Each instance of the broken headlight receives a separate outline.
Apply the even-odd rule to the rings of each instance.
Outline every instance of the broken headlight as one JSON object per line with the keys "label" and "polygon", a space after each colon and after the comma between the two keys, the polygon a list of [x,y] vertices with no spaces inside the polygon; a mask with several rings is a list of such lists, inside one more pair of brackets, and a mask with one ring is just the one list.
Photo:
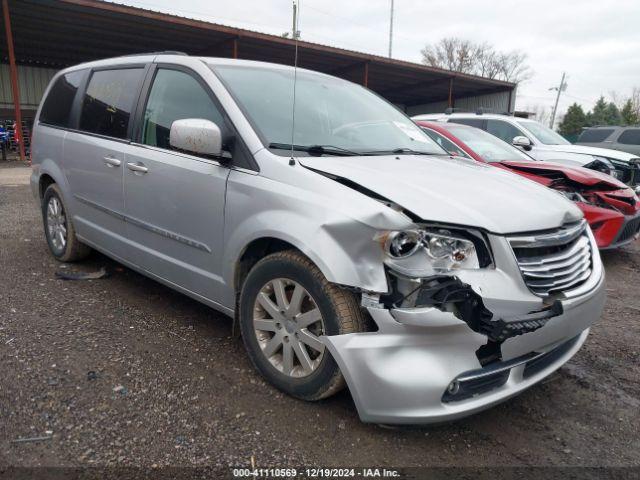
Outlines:
{"label": "broken headlight", "polygon": [[477,269],[487,265],[481,262],[477,246],[478,242],[482,242],[483,253],[488,251],[481,237],[474,238],[470,235],[464,235],[444,229],[431,230],[426,229],[422,230],[413,230],[385,232],[379,235],[380,242],[385,254],[385,264],[398,273],[413,277],[420,277],[462,269]]}
{"label": "broken headlight", "polygon": [[580,193],[572,191],[559,190],[555,190],[559,193],[566,198],[574,202],[589,203]]}
{"label": "broken headlight", "polygon": [[622,178],[622,172],[619,172],[608,158],[600,156],[593,155],[594,160],[583,167],[586,168],[604,173],[618,179]]}

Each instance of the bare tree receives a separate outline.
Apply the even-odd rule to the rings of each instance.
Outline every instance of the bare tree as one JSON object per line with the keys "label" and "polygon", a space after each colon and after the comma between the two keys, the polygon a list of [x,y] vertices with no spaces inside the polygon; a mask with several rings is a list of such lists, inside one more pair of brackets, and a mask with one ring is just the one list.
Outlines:
{"label": "bare tree", "polygon": [[502,52],[496,51],[494,47],[486,43],[476,43],[455,37],[445,38],[434,44],[427,45],[421,52],[423,58],[422,62],[426,65],[482,76],[487,78],[498,79],[516,83],[529,79],[533,73],[526,63],[527,55],[521,51]]}
{"label": "bare tree", "polygon": [[632,111],[636,116],[640,117],[640,87],[633,87],[630,95],[622,94],[616,91],[609,91],[609,97],[612,103],[616,105],[620,111],[622,110],[627,102],[630,102]]}
{"label": "bare tree", "polygon": [[467,71],[472,68],[475,47],[470,41],[452,37],[442,39],[437,45],[427,45],[421,52],[423,56],[423,63],[433,66],[437,66],[451,70],[460,72]]}
{"label": "bare tree", "polygon": [[545,125],[549,124],[549,121],[551,117],[551,112],[549,107],[541,104],[535,104],[531,105],[529,104],[524,107],[524,111],[532,114],[532,118]]}

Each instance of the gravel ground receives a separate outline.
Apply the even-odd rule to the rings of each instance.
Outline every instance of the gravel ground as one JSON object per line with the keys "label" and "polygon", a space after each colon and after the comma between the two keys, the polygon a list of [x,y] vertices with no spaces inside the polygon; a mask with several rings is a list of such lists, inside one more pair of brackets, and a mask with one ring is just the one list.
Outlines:
{"label": "gravel ground", "polygon": [[[0,372],[0,473],[3,466],[181,466],[248,466],[253,458],[258,465],[367,466],[526,466],[535,465],[638,466],[640,447],[640,346],[640,301],[637,284],[640,279],[640,249],[637,245],[603,255],[608,277],[607,309],[578,355],[549,379],[511,400],[485,412],[452,424],[428,427],[393,429],[360,423],[348,391],[314,405],[284,396],[263,382],[250,365],[240,342],[231,338],[231,319],[95,253],[84,263],[65,268],[92,272],[106,266],[109,278],[86,281],[61,281],[54,274],[63,267],[48,254],[38,211],[25,180],[28,172],[16,164],[0,167]],[[18,442],[14,440],[43,436],[42,441]]]}

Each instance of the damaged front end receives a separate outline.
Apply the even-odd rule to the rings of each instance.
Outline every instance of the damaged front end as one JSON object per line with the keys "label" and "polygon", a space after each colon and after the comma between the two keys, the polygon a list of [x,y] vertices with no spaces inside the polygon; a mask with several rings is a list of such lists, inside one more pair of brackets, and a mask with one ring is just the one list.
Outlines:
{"label": "damaged front end", "polygon": [[541,162],[531,165],[527,163],[511,162],[503,162],[501,165],[557,191],[568,199],[574,202],[580,207],[594,234],[599,249],[616,248],[632,241],[640,235],[640,202],[635,192],[610,176],[597,173],[588,174],[583,171]]}
{"label": "damaged front end", "polygon": [[604,303],[603,271],[593,236],[583,222],[550,233],[521,237],[509,237],[437,225],[421,225],[409,232],[385,232],[376,239],[384,250],[384,259],[390,290],[383,294],[363,293],[363,304],[378,327],[378,331],[326,337],[325,342],[343,371],[362,420],[385,423],[430,423],[458,418],[488,407],[513,395],[542,379],[569,359],[582,346],[592,322],[600,315]]}
{"label": "damaged front end", "polygon": [[[470,285],[464,283],[457,276],[438,276],[417,280],[398,277],[391,273],[392,283],[395,287],[391,297],[402,297],[390,305],[390,308],[417,308],[434,307],[441,311],[450,313],[467,324],[471,330],[487,337],[487,343],[478,348],[476,355],[481,365],[502,360],[500,346],[507,339],[537,330],[545,325],[550,319],[563,313],[562,302],[556,299],[549,305],[543,305],[539,310],[508,318],[496,318],[493,312],[487,309],[480,295],[476,293]],[[383,295],[382,300],[386,303],[388,297]]]}

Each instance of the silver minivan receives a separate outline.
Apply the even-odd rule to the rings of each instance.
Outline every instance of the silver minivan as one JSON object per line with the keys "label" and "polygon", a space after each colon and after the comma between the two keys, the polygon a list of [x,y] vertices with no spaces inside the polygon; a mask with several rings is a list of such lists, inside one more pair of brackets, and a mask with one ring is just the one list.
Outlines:
{"label": "silver minivan", "polygon": [[361,86],[317,72],[272,64],[171,54],[147,54],[87,63],[61,71],[52,79],[38,112],[33,135],[31,184],[43,214],[46,240],[54,257],[63,262],[80,260],[93,249],[231,316],[239,326],[246,349],[257,370],[276,387],[298,398],[318,401],[347,385],[363,421],[390,423],[425,423],[455,419],[489,407],[535,384],[565,363],[583,345],[592,322],[600,316],[605,296],[603,267],[591,232],[578,207],[553,191],[505,171],[459,158],[452,158],[396,108]]}

